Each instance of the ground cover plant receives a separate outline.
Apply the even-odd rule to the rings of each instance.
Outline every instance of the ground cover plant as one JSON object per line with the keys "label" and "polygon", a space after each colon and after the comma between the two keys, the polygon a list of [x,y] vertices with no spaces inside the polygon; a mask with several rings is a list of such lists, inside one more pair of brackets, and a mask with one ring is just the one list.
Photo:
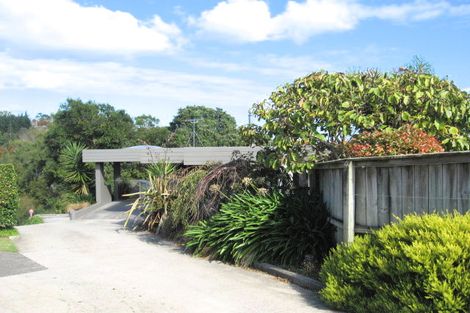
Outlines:
{"label": "ground cover plant", "polygon": [[352,244],[337,246],[326,259],[320,273],[325,286],[321,293],[324,300],[337,308],[351,312],[399,312],[470,312],[470,213],[463,215],[455,213],[443,216],[432,214],[419,216],[415,215],[405,217],[402,221],[386,226],[371,234],[356,238]]}
{"label": "ground cover plant", "polygon": [[187,239],[185,246],[196,255],[209,257],[223,261],[247,266],[255,262],[269,262],[284,265],[301,264],[307,254],[312,255],[319,261],[331,246],[333,229],[328,220],[328,215],[323,203],[317,198],[310,196],[307,191],[298,189],[288,194],[277,191],[269,192],[263,189],[256,194],[248,191],[230,197],[227,202],[222,204],[220,211],[211,218],[189,228],[185,235]]}

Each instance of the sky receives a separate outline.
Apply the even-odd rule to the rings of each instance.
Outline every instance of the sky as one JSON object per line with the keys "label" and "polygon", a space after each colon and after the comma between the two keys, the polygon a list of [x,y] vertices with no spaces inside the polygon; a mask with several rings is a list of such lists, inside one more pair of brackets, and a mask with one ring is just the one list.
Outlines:
{"label": "sky", "polygon": [[315,71],[322,70],[343,72],[372,68],[389,71],[409,63],[414,56],[420,56],[432,65],[437,76],[450,78],[461,88],[470,91],[470,1],[421,0],[413,1],[319,0],[208,0],[204,1],[186,0],[75,0],[0,0],[0,111],[27,112],[32,118],[38,113],[53,114],[68,97],[110,104],[133,115],[150,114],[160,119],[162,125],[168,125],[179,108],[189,105],[220,107],[235,117],[239,125],[248,123],[248,110],[253,104],[267,98],[277,87]]}

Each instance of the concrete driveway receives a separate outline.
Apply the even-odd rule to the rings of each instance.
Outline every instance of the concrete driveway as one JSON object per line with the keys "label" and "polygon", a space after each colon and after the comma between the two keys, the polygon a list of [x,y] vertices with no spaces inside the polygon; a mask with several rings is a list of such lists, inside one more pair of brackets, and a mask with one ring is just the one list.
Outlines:
{"label": "concrete driveway", "polygon": [[294,286],[263,273],[191,257],[184,254],[173,244],[154,240],[152,236],[142,233],[130,233],[122,230],[120,224],[114,219],[70,221],[66,219],[54,219],[45,224],[19,227],[21,237],[15,242],[22,254],[47,269],[24,274],[0,277],[0,312],[5,313],[103,312],[171,312],[178,313],[265,312],[274,313],[296,312],[334,312],[324,307],[313,292]]}

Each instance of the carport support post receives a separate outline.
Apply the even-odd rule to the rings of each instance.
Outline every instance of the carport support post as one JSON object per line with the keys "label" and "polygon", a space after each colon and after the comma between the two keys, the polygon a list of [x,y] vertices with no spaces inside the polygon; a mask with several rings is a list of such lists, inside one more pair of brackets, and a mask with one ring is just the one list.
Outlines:
{"label": "carport support post", "polygon": [[99,203],[103,204],[108,203],[112,201],[110,192],[109,191],[105,183],[104,170],[104,163],[96,163],[95,170],[95,184],[96,198],[96,202]]}
{"label": "carport support post", "polygon": [[113,165],[113,169],[114,189],[114,201],[120,200],[120,193],[119,186],[120,188],[121,170],[121,163],[119,162],[114,162]]}
{"label": "carport support post", "polygon": [[347,200],[343,208],[343,242],[352,242],[354,239],[355,213],[355,171],[353,161],[349,161],[346,168],[347,172],[346,193]]}

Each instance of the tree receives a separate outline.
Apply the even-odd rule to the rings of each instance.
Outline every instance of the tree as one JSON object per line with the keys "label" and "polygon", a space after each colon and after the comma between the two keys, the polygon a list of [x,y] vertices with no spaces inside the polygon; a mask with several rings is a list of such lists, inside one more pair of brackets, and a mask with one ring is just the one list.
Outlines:
{"label": "tree", "polygon": [[139,144],[159,146],[166,146],[169,137],[171,132],[167,127],[151,127],[147,128],[137,128],[136,133],[137,143]]}
{"label": "tree", "polygon": [[35,121],[36,119],[36,126],[47,126],[52,122],[52,118],[50,115],[42,113],[38,113],[36,116]]}
{"label": "tree", "polygon": [[170,124],[170,130],[172,133],[169,139],[169,146],[183,147],[186,146],[235,146],[240,144],[240,137],[234,117],[219,108],[214,109],[202,106],[189,106],[180,109]]}
{"label": "tree", "polygon": [[115,110],[110,104],[99,104],[91,101],[83,102],[79,99],[67,99],[66,103],[61,105],[58,112],[53,117],[53,121],[47,133],[45,140],[53,159],[58,160],[61,148],[66,142],[75,142],[86,146],[91,149],[103,149],[122,148],[133,143],[135,139],[134,126],[132,118],[123,110]]}
{"label": "tree", "polygon": [[35,129],[30,129],[31,134],[26,141],[18,139],[10,142],[8,151],[0,156],[0,163],[9,163],[14,164],[18,177],[19,190],[22,194],[26,194],[33,198],[39,203],[44,206],[52,199],[58,196],[57,190],[63,180],[59,176],[57,179],[57,167],[56,162],[49,157],[48,151],[44,141],[44,132],[36,132]]}
{"label": "tree", "polygon": [[134,120],[135,122],[137,143],[142,144],[160,146],[165,146],[167,141],[170,134],[168,127],[159,127],[159,119],[150,115],[144,115],[137,116]]}
{"label": "tree", "polygon": [[406,65],[405,69],[409,70],[418,74],[434,74],[434,70],[431,64],[422,57],[420,56],[415,55],[412,59],[410,63]]}
{"label": "tree", "polygon": [[335,156],[334,146],[347,141],[356,134],[366,131],[397,129],[406,124],[411,124],[438,139],[447,150],[464,150],[469,148],[470,122],[470,96],[455,86],[453,82],[446,79],[441,79],[434,75],[407,70],[403,70],[391,73],[381,73],[377,71],[369,71],[345,74],[341,73],[315,72],[280,88],[271,94],[270,98],[254,105],[253,111],[259,120],[264,121],[264,125],[247,127],[243,132],[253,143],[266,146],[265,160],[273,167],[285,166],[292,171],[301,171],[311,168],[317,160]]}
{"label": "tree", "polygon": [[10,112],[4,111],[0,113],[0,145],[3,145],[16,138],[21,129],[27,129],[31,127],[31,121],[26,113],[19,115],[15,115]]}
{"label": "tree", "polygon": [[134,118],[135,126],[138,128],[148,128],[157,127],[159,124],[159,119],[150,115],[143,114]]}

